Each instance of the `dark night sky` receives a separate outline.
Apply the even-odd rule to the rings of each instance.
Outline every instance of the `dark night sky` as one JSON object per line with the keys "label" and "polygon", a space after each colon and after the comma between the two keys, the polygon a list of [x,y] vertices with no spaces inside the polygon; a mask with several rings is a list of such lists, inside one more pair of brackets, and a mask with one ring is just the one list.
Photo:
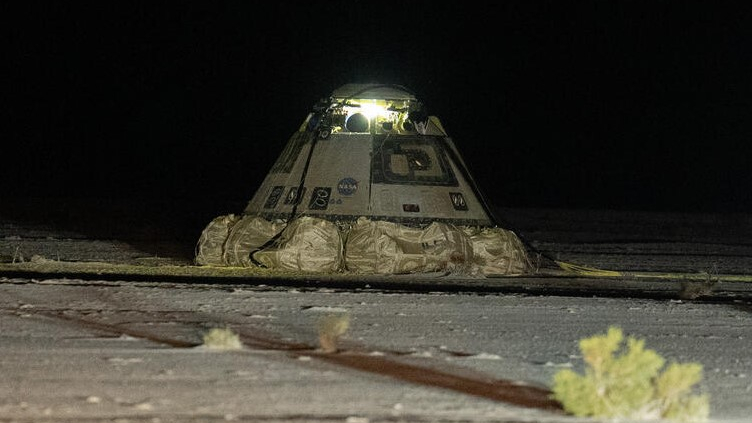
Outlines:
{"label": "dark night sky", "polygon": [[20,2],[0,6],[3,22],[3,148],[0,173],[6,196],[166,197],[203,201],[248,201],[286,142],[315,102],[346,82],[380,82],[407,85],[442,120],[492,203],[501,206],[573,207],[689,211],[752,211],[752,168],[749,157],[752,134],[752,8],[741,3],[672,1],[504,2],[348,1],[211,2]]}

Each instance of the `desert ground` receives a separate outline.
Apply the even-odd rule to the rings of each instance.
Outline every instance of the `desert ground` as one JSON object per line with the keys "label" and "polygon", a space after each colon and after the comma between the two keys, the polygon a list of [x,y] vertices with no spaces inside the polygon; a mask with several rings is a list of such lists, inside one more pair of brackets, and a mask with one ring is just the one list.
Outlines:
{"label": "desert ground", "polygon": [[[550,258],[596,268],[633,272],[704,275],[706,290],[690,298],[681,295],[687,281],[676,279],[572,278],[538,275],[510,278],[468,278],[457,275],[404,275],[377,278],[324,275],[285,277],[253,273],[220,277],[188,271],[187,275],[107,273],[107,266],[154,269],[164,266],[192,268],[193,248],[203,226],[214,216],[242,210],[242,204],[219,203],[194,206],[165,200],[45,199],[3,200],[0,212],[0,422],[203,422],[232,421],[293,422],[560,422],[593,421],[567,416],[549,396],[553,375],[562,369],[584,370],[578,340],[618,326],[670,361],[701,363],[705,372],[698,391],[710,395],[710,421],[746,422],[752,413],[752,286],[745,276],[752,273],[752,215],[590,210],[499,208],[497,214],[538,253]],[[336,351],[324,351],[318,321],[331,314],[347,319],[349,326],[336,343]],[[240,350],[216,350],[206,346],[203,336],[216,327],[231,329],[243,343]],[[97,262],[102,273],[75,265]]]}

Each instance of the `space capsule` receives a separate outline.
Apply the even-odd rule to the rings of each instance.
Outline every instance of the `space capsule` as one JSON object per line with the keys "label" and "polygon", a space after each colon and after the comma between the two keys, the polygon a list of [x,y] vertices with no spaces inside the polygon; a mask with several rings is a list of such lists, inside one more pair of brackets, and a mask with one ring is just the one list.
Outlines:
{"label": "space capsule", "polygon": [[430,116],[412,92],[402,86],[383,84],[345,84],[316,104],[289,141],[242,213],[219,216],[207,225],[197,243],[195,260],[198,265],[251,267],[257,266],[280,270],[317,273],[393,274],[447,272],[474,275],[518,275],[530,271],[530,260],[523,244],[513,231],[499,226],[454,143],[436,116]]}

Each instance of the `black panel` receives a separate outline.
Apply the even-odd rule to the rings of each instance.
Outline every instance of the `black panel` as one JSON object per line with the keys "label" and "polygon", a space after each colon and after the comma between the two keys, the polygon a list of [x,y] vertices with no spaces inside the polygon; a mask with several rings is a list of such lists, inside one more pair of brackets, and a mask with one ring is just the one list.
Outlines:
{"label": "black panel", "polygon": [[415,213],[420,212],[420,206],[417,204],[403,204],[402,207],[404,212],[413,212]]}
{"label": "black panel", "polygon": [[469,209],[462,193],[450,192],[449,194],[451,202],[455,210],[466,211]]}
{"label": "black panel", "polygon": [[306,192],[306,188],[304,186],[300,192],[298,192],[298,187],[291,187],[288,191],[287,195],[285,197],[284,204],[286,205],[295,204],[299,204]]}
{"label": "black panel", "polygon": [[458,182],[447,159],[440,137],[413,135],[404,136],[398,135],[375,135],[374,140],[372,166],[372,183],[411,185],[450,186],[458,186]]}
{"label": "black panel", "polygon": [[272,190],[264,205],[264,208],[275,208],[284,191],[284,186],[275,186]]}
{"label": "black panel", "polygon": [[331,197],[331,187],[315,187],[312,192],[311,199],[308,208],[312,210],[326,210],[328,207],[329,201]]}
{"label": "black panel", "polygon": [[290,173],[301,152],[303,147],[310,139],[310,135],[306,132],[297,132],[291,139],[286,146],[284,150],[272,168],[270,173]]}

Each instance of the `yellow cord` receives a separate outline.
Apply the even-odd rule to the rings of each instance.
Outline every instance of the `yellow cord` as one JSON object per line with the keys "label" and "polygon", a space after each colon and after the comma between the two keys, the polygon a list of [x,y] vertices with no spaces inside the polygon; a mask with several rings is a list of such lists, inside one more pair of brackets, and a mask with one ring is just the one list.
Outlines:
{"label": "yellow cord", "polygon": [[560,261],[554,261],[558,266],[566,272],[577,276],[606,278],[607,277],[628,277],[638,279],[661,279],[676,280],[703,281],[707,280],[712,281],[737,282],[748,282],[752,283],[752,275],[748,274],[710,274],[706,272],[691,273],[669,272],[624,272],[594,268]]}
{"label": "yellow cord", "polygon": [[599,277],[616,277],[625,276],[620,272],[616,271],[593,268],[565,262],[556,261],[557,265],[562,269],[568,272],[573,273],[580,276]]}

